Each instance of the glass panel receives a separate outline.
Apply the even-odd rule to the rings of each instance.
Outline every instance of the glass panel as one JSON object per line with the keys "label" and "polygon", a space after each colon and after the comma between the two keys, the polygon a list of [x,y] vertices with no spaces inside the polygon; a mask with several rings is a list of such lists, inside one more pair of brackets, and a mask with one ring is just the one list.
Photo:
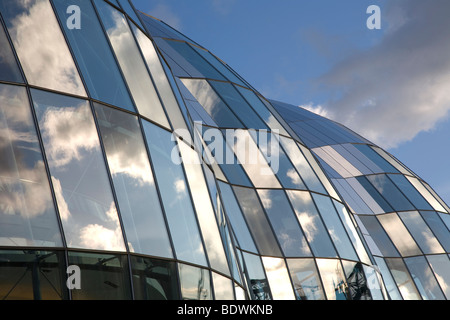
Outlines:
{"label": "glass panel", "polygon": [[269,129],[261,119],[249,105],[243,97],[239,93],[231,83],[226,82],[212,81],[210,79],[209,83],[216,91],[221,98],[236,115],[247,128],[260,129]]}
{"label": "glass panel", "polygon": [[196,52],[191,46],[184,42],[178,41],[174,41],[166,40],[166,44],[167,43],[174,49],[195,68],[206,78],[222,80],[226,80],[222,75]]}
{"label": "glass panel", "polygon": [[137,107],[140,114],[168,128],[170,127],[162,106],[139,50],[128,24],[123,14],[116,10],[111,6],[102,0],[94,2],[98,7],[101,18],[104,25],[110,41],[116,55]]}
{"label": "glass panel", "polygon": [[423,300],[445,300],[444,296],[426,260],[423,256],[405,258],[406,267],[407,266],[412,277],[415,282],[416,286],[419,291]]}
{"label": "glass panel", "polygon": [[207,264],[201,238],[189,192],[181,164],[181,160],[178,156],[178,149],[170,132],[168,132],[144,120],[143,125],[153,164],[157,182],[160,192],[177,258],[186,261],[206,266]]}
{"label": "glass panel", "polygon": [[374,257],[377,266],[380,270],[383,277],[383,280],[389,296],[389,299],[394,300],[402,300],[402,296],[401,296],[397,286],[383,258],[375,257]]}
{"label": "glass panel", "polygon": [[6,33],[3,28],[2,20],[0,18],[0,80],[10,81],[15,82],[23,82],[23,79],[12,50],[7,37]]}
{"label": "glass panel", "polygon": [[[140,30],[135,25],[131,25],[133,32],[142,51],[143,55],[155,84],[172,124],[174,130],[179,129],[187,129],[187,127],[175,97],[164,70],[159,59],[159,57],[151,40]],[[183,138],[189,141],[189,136],[183,135]]]}
{"label": "glass panel", "polygon": [[378,270],[377,272],[374,267],[370,267],[365,265],[362,265],[364,272],[366,276],[367,284],[368,289],[369,289],[372,296],[373,300],[384,300],[385,298],[385,288],[381,286],[382,282],[382,279],[380,274]]}
{"label": "glass panel", "polygon": [[349,300],[372,300],[372,296],[368,286],[367,280],[364,272],[363,265],[360,263],[342,260],[343,267],[347,284],[347,291],[349,296]]}
{"label": "glass panel", "polygon": [[440,218],[437,212],[433,212],[421,211],[421,215],[433,232],[433,233],[445,249],[446,252],[450,252],[450,242],[449,231],[443,222]]}
{"label": "glass panel", "polygon": [[349,300],[352,298],[349,294],[347,284],[345,280],[345,276],[342,269],[340,261],[336,259],[316,259],[317,264],[322,280],[326,294],[328,300]]}
{"label": "glass panel", "polygon": [[[90,1],[78,1],[77,4],[80,9],[82,27],[79,29],[69,29],[66,23],[62,23],[67,38],[73,51],[77,61],[91,97],[129,110],[134,112],[134,107],[121,74],[96,14]],[[72,0],[53,1],[61,22],[65,22],[68,16],[66,11],[69,6],[73,4]]]}
{"label": "glass panel", "polygon": [[221,237],[219,231],[214,211],[208,189],[202,169],[200,165],[200,159],[196,151],[192,149],[185,143],[177,139],[179,148],[186,174],[187,179],[196,210],[197,216],[204,241],[211,268],[230,276],[230,274]]}
{"label": "glass panel", "polygon": [[218,125],[223,128],[243,128],[243,125],[236,116],[222,100],[217,94],[206,80],[194,79],[182,79],[182,82],[195,98]]}
{"label": "glass panel", "polygon": [[293,292],[292,285],[283,259],[278,258],[266,257],[262,257],[263,264],[265,269],[272,294],[274,300],[295,300],[295,296]]}
{"label": "glass panel", "polygon": [[[390,212],[395,211],[390,205],[380,194],[374,186],[369,182],[368,178],[364,176],[359,176],[361,177],[356,177],[356,179],[364,188],[375,201],[381,207],[382,211],[378,213],[384,212]],[[373,211],[377,213],[379,212],[376,210]],[[366,203],[369,201],[365,199]]]}
{"label": "glass panel", "polygon": [[287,190],[286,192],[291,202],[301,226],[310,245],[311,249],[315,256],[324,257],[337,257],[337,254],[319,215],[309,192],[291,190]]}
{"label": "glass panel", "polygon": [[342,258],[346,258],[352,260],[358,260],[357,256],[339,217],[331,201],[331,198],[313,193],[313,197],[319,211],[324,221],[326,227],[339,254]]}
{"label": "glass panel", "polygon": [[287,259],[287,263],[294,286],[294,290],[297,300],[325,300],[324,292],[321,283],[315,264],[313,259]]}
{"label": "glass panel", "polygon": [[178,264],[179,268],[180,281],[181,285],[181,294],[183,300],[212,300],[212,291],[209,271],[205,269],[199,268],[184,264]]}
{"label": "glass panel", "polygon": [[80,289],[75,289],[71,290],[73,300],[126,300],[131,299],[130,277],[127,259],[125,255],[101,254],[95,253],[69,252],[68,253],[68,265],[77,265],[80,269],[81,284]]}
{"label": "glass panel", "polygon": [[340,203],[333,199],[334,204],[337,212],[341,219],[349,237],[355,248],[360,260],[365,263],[372,264],[364,245],[359,234],[356,229],[355,225],[352,220],[349,213],[346,209],[344,205]]}
{"label": "glass panel", "polygon": [[0,245],[9,246],[63,246],[48,179],[36,131],[26,90],[24,87],[0,84],[0,217]]}
{"label": "glass panel", "polygon": [[134,22],[138,24],[141,28],[143,28],[136,14],[136,13],[130,4],[128,0],[118,0],[122,8],[127,14],[130,18],[134,20]]}
{"label": "glass panel", "polygon": [[130,256],[133,283],[134,299],[139,300],[179,300],[179,291],[176,266],[174,262],[160,260],[134,256]]}
{"label": "glass panel", "polygon": [[233,282],[229,279],[218,274],[214,272],[212,272],[212,276],[214,289],[214,296],[216,300],[234,300],[234,293]]}
{"label": "glass panel", "polygon": [[236,236],[238,241],[238,245],[241,249],[257,253],[257,250],[254,243],[246,222],[243,217],[242,213],[237,202],[230,185],[219,181],[219,187],[223,201],[224,208],[233,230]]}
{"label": "glass panel", "polygon": [[256,193],[254,189],[233,186],[237,198],[242,209],[242,211],[248,223],[248,225],[255,239],[255,243],[262,255],[276,256],[280,257],[282,254],[271,228],[267,220]]}
{"label": "glass panel", "polygon": [[417,245],[397,215],[396,213],[380,215],[379,214],[378,219],[383,227],[390,238],[399,251],[402,256],[418,255],[422,254],[421,250],[417,246]]}
{"label": "glass panel", "polygon": [[164,219],[147,153],[137,117],[99,104],[94,104],[95,109],[103,142],[117,197],[119,207],[130,251],[165,257],[173,258],[171,246]]}
{"label": "glass panel", "polygon": [[404,300],[419,300],[421,299],[419,294],[402,259],[398,258],[387,258],[385,260],[390,270],[393,277],[394,278]]}
{"label": "glass panel", "polygon": [[389,238],[384,230],[375,216],[359,216],[359,218],[362,222],[364,226],[367,230],[369,234],[372,238],[381,252],[385,256],[391,256],[396,257],[400,255],[393,245],[390,238]]}
{"label": "glass panel", "polygon": [[57,21],[52,8],[50,2],[46,0],[33,0],[27,1],[5,0],[0,2],[0,9],[8,29],[9,33],[27,79],[30,84],[70,93],[86,97],[86,93],[71,55]]}
{"label": "glass panel", "polygon": [[293,212],[289,204],[289,202],[283,190],[278,190],[260,189],[258,192],[269,219],[285,256],[295,257],[297,256],[302,257],[311,255],[308,245]]}
{"label": "glass panel", "polygon": [[32,89],[32,95],[47,158],[49,164],[50,172],[68,247],[113,250],[125,250],[123,237],[104,161],[101,150],[98,136],[90,107],[87,101],[42,91]]}
{"label": "glass panel", "polygon": [[396,185],[406,196],[417,209],[432,210],[433,209],[417,190],[413,187],[409,181],[402,175],[395,174],[390,174],[389,177]]}
{"label": "glass panel", "polygon": [[443,249],[429,228],[420,215],[416,210],[412,212],[400,212],[398,213],[400,217],[413,236],[417,243],[424,253],[444,253]]}
{"label": "glass panel", "polygon": [[291,139],[280,136],[279,140],[288,156],[300,175],[309,190],[325,193],[327,193],[304,156],[294,141]]}
{"label": "glass panel", "polygon": [[264,269],[261,262],[260,257],[249,253],[243,252],[243,256],[245,263],[245,272],[248,278],[248,283],[252,300],[271,300],[269,285],[265,275]]}
{"label": "glass panel", "polygon": [[433,196],[424,186],[417,178],[406,176],[406,177],[411,183],[421,194],[434,209],[434,210],[438,211],[447,212],[444,208]]}
{"label": "glass panel", "polygon": [[64,261],[64,253],[56,251],[47,251],[19,250],[15,251],[9,250],[2,250],[0,253],[0,300],[55,300],[68,299],[68,293],[65,281],[66,275]]}
{"label": "glass panel", "polygon": [[388,201],[395,211],[414,210],[414,207],[397,188],[387,176],[388,175],[370,175],[366,177],[384,198]]}
{"label": "glass panel", "polygon": [[436,278],[445,294],[446,298],[450,300],[450,272],[449,274],[450,267],[450,263],[448,255],[428,255],[427,258],[436,277]]}
{"label": "glass panel", "polygon": [[388,162],[369,146],[364,144],[354,144],[353,146],[359,150],[362,153],[379,167],[385,172],[392,173],[398,173],[398,171]]}

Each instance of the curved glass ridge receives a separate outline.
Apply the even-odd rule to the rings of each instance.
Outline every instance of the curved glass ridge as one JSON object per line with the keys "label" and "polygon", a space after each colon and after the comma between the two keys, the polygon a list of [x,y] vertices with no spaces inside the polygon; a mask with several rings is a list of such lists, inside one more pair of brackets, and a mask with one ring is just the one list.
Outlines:
{"label": "curved glass ridge", "polygon": [[[234,300],[355,300],[414,299],[446,300],[450,298],[450,209],[428,184],[384,150],[338,123],[291,105],[265,98],[216,55],[160,20],[137,11],[131,1],[81,0],[74,2],[63,0],[0,1],[0,299],[38,299]],[[67,266],[78,267],[83,284],[80,290],[66,283]],[[78,8],[81,25],[76,24]]]}

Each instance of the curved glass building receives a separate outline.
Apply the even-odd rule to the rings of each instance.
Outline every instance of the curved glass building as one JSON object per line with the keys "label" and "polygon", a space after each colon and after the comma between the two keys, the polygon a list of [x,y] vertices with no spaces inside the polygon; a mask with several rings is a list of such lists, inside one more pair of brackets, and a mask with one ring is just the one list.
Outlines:
{"label": "curved glass building", "polygon": [[64,299],[267,300],[329,300],[450,299],[450,210],[428,184],[388,153],[342,125],[295,106],[267,99],[212,53],[163,22],[138,11],[126,0],[31,0],[25,1],[1,0],[0,9],[0,299]]}

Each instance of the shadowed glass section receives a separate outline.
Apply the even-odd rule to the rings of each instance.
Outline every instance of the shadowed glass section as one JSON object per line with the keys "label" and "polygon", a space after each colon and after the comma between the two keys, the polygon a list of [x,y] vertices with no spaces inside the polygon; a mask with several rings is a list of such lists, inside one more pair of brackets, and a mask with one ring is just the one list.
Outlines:
{"label": "shadowed glass section", "polygon": [[287,264],[293,284],[295,294],[297,300],[325,300],[324,292],[322,287],[320,278],[317,271],[316,265],[313,259],[287,259]]}
{"label": "shadowed glass section", "polygon": [[131,111],[135,111],[124,81],[118,67],[107,40],[90,1],[77,1],[76,4],[80,9],[80,14],[81,24],[80,29],[69,29],[66,22],[68,17],[67,8],[74,3],[72,0],[57,0],[54,4],[68,40],[75,56],[91,97],[105,102]]}
{"label": "shadowed glass section", "polygon": [[209,271],[205,269],[179,263],[181,264],[178,264],[179,270],[181,290],[181,295],[183,300],[213,300],[210,275]]}
{"label": "shadowed glass section", "polygon": [[27,79],[30,84],[86,97],[86,93],[71,55],[50,3],[49,1],[43,0],[18,1],[12,0],[5,0],[0,2],[0,10],[8,29],[9,33]]}
{"label": "shadowed glass section", "polygon": [[56,251],[12,250],[0,250],[0,300],[59,300],[68,298],[68,293],[65,281],[66,276],[64,260],[64,253]]}
{"label": "shadowed glass section", "polygon": [[289,204],[289,202],[283,190],[259,189],[258,193],[262,203],[267,213],[267,215],[276,235],[285,256],[290,257],[295,257],[312,256],[305,238],[297,220]]}
{"label": "shadowed glass section", "polygon": [[129,251],[171,258],[172,251],[151,168],[137,117],[99,104],[94,104],[101,134],[109,166],[128,243]]}
{"label": "shadowed glass section", "polygon": [[260,257],[246,252],[242,252],[245,267],[244,268],[244,272],[247,278],[247,282],[249,287],[249,293],[252,300],[271,300],[272,298],[269,287],[268,281],[266,278],[265,272]]}
{"label": "shadowed glass section", "polygon": [[138,110],[141,115],[170,129],[170,127],[157,93],[142,57],[131,30],[123,14],[102,0],[98,1],[94,1],[98,9],[102,21],[121,68]]}
{"label": "shadowed glass section", "polygon": [[31,111],[26,89],[23,87],[0,84],[0,223],[0,245],[15,246],[63,246],[47,175]]}
{"label": "shadowed glass section", "polygon": [[0,80],[15,82],[23,82],[23,79],[12,50],[2,24],[2,20],[0,18]]}
{"label": "shadowed glass section", "polygon": [[131,291],[129,269],[127,257],[123,255],[113,254],[88,253],[84,252],[74,252],[68,251],[68,265],[77,265],[80,269],[81,284],[80,289],[75,289],[71,290],[73,300],[126,300],[131,299]]}
{"label": "shadowed glass section", "polygon": [[91,109],[87,101],[42,91],[32,89],[32,96],[47,158],[54,190],[68,247],[125,251],[122,232],[109,181]]}
{"label": "shadowed glass section", "polygon": [[139,300],[179,300],[177,274],[176,266],[175,262],[166,261],[142,257],[132,256],[130,257],[131,265],[131,270],[133,283],[134,299]]}
{"label": "shadowed glass section", "polygon": [[150,153],[150,157],[153,164],[156,180],[161,196],[177,258],[186,261],[202,265],[207,266],[202,240],[190,196],[188,186],[186,182],[177,145],[173,140],[172,134],[148,122],[143,121],[143,126]]}

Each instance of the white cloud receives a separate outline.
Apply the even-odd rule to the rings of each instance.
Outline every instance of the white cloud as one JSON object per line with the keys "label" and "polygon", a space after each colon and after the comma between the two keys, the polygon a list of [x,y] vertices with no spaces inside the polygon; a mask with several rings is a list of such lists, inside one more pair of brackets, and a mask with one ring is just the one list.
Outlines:
{"label": "white cloud", "polygon": [[443,0],[435,1],[431,4],[423,1],[413,0],[389,3],[383,11],[389,13],[386,17],[386,32],[384,38],[369,50],[357,52],[338,63],[327,73],[319,79],[333,97],[326,106],[327,116],[344,124],[374,142],[385,148],[394,147],[403,142],[413,139],[419,132],[432,130],[437,123],[449,116],[450,104],[450,47],[450,20],[447,15],[450,10],[450,2]]}
{"label": "white cloud", "polygon": [[329,111],[324,106],[320,105],[315,105],[311,103],[302,105],[298,106],[300,107],[314,113],[327,118],[330,116]]}

